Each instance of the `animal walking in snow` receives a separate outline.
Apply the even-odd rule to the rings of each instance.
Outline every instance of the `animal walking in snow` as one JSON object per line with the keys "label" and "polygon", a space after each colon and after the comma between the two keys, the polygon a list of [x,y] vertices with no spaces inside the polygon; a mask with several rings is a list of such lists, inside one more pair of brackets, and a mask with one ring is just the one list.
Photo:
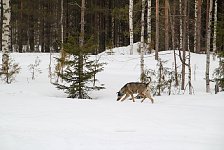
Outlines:
{"label": "animal walking in snow", "polygon": [[134,103],[135,101],[133,94],[137,94],[142,97],[143,97],[142,101],[140,102],[142,102],[147,98],[149,98],[150,99],[152,103],[154,103],[154,99],[152,97],[150,92],[149,83],[133,82],[131,82],[126,84],[119,90],[121,91],[117,92],[117,101],[121,100],[122,101],[123,101],[129,97],[131,94],[131,97]]}

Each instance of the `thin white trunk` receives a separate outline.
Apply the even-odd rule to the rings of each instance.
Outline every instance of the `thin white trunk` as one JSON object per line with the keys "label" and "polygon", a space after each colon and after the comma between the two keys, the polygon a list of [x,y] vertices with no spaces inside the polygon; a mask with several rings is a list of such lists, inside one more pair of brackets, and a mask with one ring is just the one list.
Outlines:
{"label": "thin white trunk", "polygon": [[215,0],[215,4],[214,13],[214,27],[213,40],[213,52],[216,52],[216,44],[217,30],[217,0]]}
{"label": "thin white trunk", "polygon": [[147,49],[151,54],[151,0],[148,0],[147,3],[148,3],[147,16]]}
{"label": "thin white trunk", "polygon": [[191,79],[192,81],[192,78],[191,73],[192,75],[191,71],[192,73],[191,68],[191,53],[189,47],[188,50],[188,72],[189,70],[188,75],[188,79],[189,93],[191,96],[193,93],[193,89]]}
{"label": "thin white trunk", "polygon": [[[64,65],[64,63],[67,56],[66,55],[66,51],[65,53],[63,45],[64,43],[64,34],[63,19],[63,15],[64,9],[63,4],[63,0],[61,0],[61,12],[60,16],[61,14],[60,18],[61,34],[61,44],[60,55],[60,59],[62,60],[61,62],[57,64],[57,68],[59,72],[60,71],[62,75],[64,71],[63,71],[65,63]],[[52,67],[49,65],[49,72],[51,75],[50,71],[51,72],[50,68]],[[51,59],[51,55],[50,53],[50,57]],[[58,82],[58,79],[57,80]]]}
{"label": "thin white trunk", "polygon": [[194,18],[195,16],[194,29],[194,52],[196,52],[196,44],[197,30],[197,10],[198,4],[198,0],[195,0],[195,11],[194,16],[195,14]]}
{"label": "thin white trunk", "polygon": [[180,39],[179,37],[180,41],[179,40],[180,44],[180,48],[182,51],[182,49],[183,45],[182,47],[183,43],[182,45],[183,40],[182,36],[183,38],[183,32],[182,19],[184,17],[181,16],[182,14],[182,0],[179,0],[179,11],[181,17],[180,18],[180,30],[179,28],[180,32]]}
{"label": "thin white trunk", "polygon": [[209,76],[210,60],[210,46],[211,30],[212,14],[212,12],[213,0],[210,0],[209,9],[209,14],[207,28],[207,38],[206,43],[207,41],[206,45],[207,49],[206,60],[206,92],[209,93],[210,91],[210,83]]}
{"label": "thin white trunk", "polygon": [[187,42],[186,44],[187,40],[187,32],[186,34],[187,30],[187,1],[184,1],[183,10],[183,27],[181,27],[183,31],[182,32],[183,34],[181,38],[182,38],[182,79],[181,90],[184,90],[185,86],[185,76],[186,60],[186,56]]}
{"label": "thin white trunk", "polygon": [[2,69],[3,73],[7,73],[8,69],[9,55],[10,39],[10,26],[9,28],[10,24],[9,25],[10,21],[10,9],[9,0],[3,0],[3,15],[4,17],[3,21],[2,40]]}
{"label": "thin white trunk", "polygon": [[[171,14],[171,11],[169,1],[168,2],[168,6],[169,12],[168,10],[170,18],[168,19],[170,19],[171,35],[172,44],[172,48],[174,51],[173,55],[174,59],[175,75],[175,86],[178,86],[179,84],[178,80],[177,65],[176,55],[175,48],[176,50],[175,43],[175,29],[174,31],[175,24],[175,20],[174,15]],[[175,12],[176,8],[176,6],[174,3],[173,10],[174,8],[173,12]]]}
{"label": "thin white trunk", "polygon": [[140,67],[141,71],[140,80],[143,81],[144,79],[143,80],[144,72],[144,19],[145,5],[145,0],[142,0],[142,6],[141,21],[141,44],[140,59]]}
{"label": "thin white trunk", "polygon": [[129,26],[130,40],[130,53],[132,56],[133,52],[133,0],[129,0]]}

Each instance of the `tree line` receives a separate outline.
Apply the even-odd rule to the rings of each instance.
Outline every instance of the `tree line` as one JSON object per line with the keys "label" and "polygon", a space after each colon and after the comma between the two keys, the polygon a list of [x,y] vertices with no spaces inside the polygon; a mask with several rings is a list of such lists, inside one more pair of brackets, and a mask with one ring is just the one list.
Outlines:
{"label": "tree line", "polygon": [[[80,18],[81,8],[80,10],[81,0],[12,0],[10,3],[11,18],[10,23],[10,35],[11,51],[21,52],[48,52],[52,51],[57,52],[60,50],[62,39],[66,42],[69,36],[77,35],[80,31]],[[159,51],[163,50],[172,49],[172,27],[175,32],[174,35],[175,48],[181,48],[182,44],[181,39],[184,22],[187,23],[186,32],[188,37],[187,44],[190,50],[198,53],[206,50],[206,35],[207,31],[206,22],[208,18],[208,12],[207,3],[209,0],[187,0],[186,17],[185,22],[184,8],[184,0],[158,0],[159,26],[159,39],[156,38],[156,1],[151,1],[151,6],[148,5],[146,0],[143,4],[141,0],[133,0],[133,41],[136,42],[140,41],[141,35],[141,19],[142,5],[144,5],[146,15],[149,8],[150,9],[151,28],[150,32],[147,32],[147,25],[145,22],[144,38],[146,39],[150,33],[151,38],[150,49],[156,49],[156,40],[158,44]],[[86,0],[85,17],[85,33],[87,40],[89,36],[93,36],[97,39],[98,47],[97,51],[92,53],[98,53],[103,51],[107,48],[122,46],[126,46],[130,44],[129,27],[129,0]],[[212,15],[212,31],[211,42],[216,37],[216,46],[219,51],[224,49],[223,31],[224,17],[224,2],[221,0],[213,0]],[[2,34],[3,11],[2,6],[4,0],[1,0],[1,32]],[[62,31],[61,24],[63,24],[63,29],[64,33],[62,38]],[[146,23],[147,16],[145,15],[144,19]],[[217,13],[217,19],[215,19],[215,13]],[[217,12],[215,12],[216,4],[217,6]],[[61,17],[63,17],[63,21],[61,23]]]}

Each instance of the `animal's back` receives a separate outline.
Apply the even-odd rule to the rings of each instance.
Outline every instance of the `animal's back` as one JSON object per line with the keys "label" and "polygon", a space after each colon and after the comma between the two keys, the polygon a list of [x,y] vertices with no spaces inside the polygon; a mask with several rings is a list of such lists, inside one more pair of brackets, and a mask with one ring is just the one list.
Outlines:
{"label": "animal's back", "polygon": [[127,83],[127,85],[126,85],[128,90],[134,93],[144,92],[142,91],[146,90],[147,86],[145,83],[137,82],[129,82],[131,83]]}

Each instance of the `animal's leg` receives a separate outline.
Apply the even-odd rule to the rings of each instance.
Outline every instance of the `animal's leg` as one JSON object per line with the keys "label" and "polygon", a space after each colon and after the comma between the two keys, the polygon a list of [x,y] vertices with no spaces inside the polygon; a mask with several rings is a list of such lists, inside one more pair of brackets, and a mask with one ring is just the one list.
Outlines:
{"label": "animal's leg", "polygon": [[135,102],[133,94],[131,92],[130,96],[131,95],[133,102]]}
{"label": "animal's leg", "polygon": [[142,97],[144,98],[142,99],[141,103],[145,100],[146,96],[145,94],[141,93],[138,94]]}
{"label": "animal's leg", "polygon": [[124,98],[121,99],[122,103],[128,96],[129,98],[129,94],[126,94]]}
{"label": "animal's leg", "polygon": [[152,101],[150,102],[154,103],[154,99],[152,97],[149,90],[148,92],[147,90],[146,94],[146,98],[147,97]]}
{"label": "animal's leg", "polygon": [[145,99],[147,97],[144,97],[141,102],[142,103]]}

